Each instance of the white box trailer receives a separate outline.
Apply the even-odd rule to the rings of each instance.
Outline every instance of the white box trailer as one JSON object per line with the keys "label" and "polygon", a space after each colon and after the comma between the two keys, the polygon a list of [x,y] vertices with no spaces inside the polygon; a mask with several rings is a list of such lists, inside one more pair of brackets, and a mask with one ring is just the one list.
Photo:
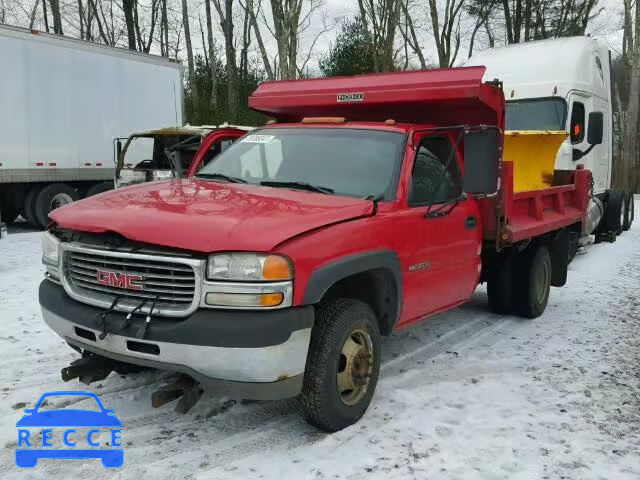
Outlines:
{"label": "white box trailer", "polygon": [[46,224],[49,211],[57,206],[112,187],[114,170],[114,138],[127,136],[133,131],[183,125],[182,65],[173,60],[60,36],[0,25],[0,106],[0,207],[4,221],[12,221],[19,213],[32,223],[42,226]]}

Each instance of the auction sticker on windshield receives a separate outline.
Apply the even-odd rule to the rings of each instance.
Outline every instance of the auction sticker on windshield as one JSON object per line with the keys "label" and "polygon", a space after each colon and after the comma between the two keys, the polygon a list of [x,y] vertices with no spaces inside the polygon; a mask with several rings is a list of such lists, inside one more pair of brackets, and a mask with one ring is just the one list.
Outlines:
{"label": "auction sticker on windshield", "polygon": [[265,135],[254,134],[246,136],[239,141],[242,143],[259,143],[264,144],[268,143],[274,139],[275,137],[272,135]]}
{"label": "auction sticker on windshield", "polygon": [[[43,394],[33,409],[25,409],[25,414],[16,424],[18,431],[18,444],[15,454],[15,462],[18,467],[25,468],[35,467],[40,459],[100,459],[104,467],[115,468],[123,466],[124,458],[121,436],[122,423],[114,414],[114,410],[105,408],[96,393],[80,391],[57,391]],[[78,404],[88,408],[64,408]]]}

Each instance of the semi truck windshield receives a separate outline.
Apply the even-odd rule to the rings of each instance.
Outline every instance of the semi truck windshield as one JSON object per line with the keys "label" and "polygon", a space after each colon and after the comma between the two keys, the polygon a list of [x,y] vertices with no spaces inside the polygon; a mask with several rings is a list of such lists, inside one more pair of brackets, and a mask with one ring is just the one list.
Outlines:
{"label": "semi truck windshield", "polygon": [[240,140],[200,170],[195,177],[271,186],[281,188],[291,188],[358,197],[387,198],[393,194],[392,181],[398,168],[405,137],[402,133],[384,131],[346,128],[272,128],[254,131]]}
{"label": "semi truck windshield", "polygon": [[554,98],[528,99],[509,101],[506,104],[506,130],[565,130],[565,124],[567,111],[566,102],[560,98],[556,97]]}

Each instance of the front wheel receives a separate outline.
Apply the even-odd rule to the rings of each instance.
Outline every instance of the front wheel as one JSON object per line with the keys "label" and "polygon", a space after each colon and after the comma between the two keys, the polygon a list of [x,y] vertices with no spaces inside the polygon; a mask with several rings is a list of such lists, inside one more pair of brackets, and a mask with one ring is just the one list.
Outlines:
{"label": "front wheel", "polygon": [[353,424],[362,417],[369,405],[377,383],[380,365],[380,334],[377,320],[371,308],[361,301],[350,299],[335,299],[318,306],[308,354],[300,403],[309,423],[328,432],[335,432]]}

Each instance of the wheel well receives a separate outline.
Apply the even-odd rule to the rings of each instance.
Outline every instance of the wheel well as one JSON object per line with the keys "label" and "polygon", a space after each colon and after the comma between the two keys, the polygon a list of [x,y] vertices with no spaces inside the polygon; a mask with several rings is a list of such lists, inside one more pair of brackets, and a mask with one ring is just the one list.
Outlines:
{"label": "wheel well", "polygon": [[355,274],[341,279],[332,285],[326,292],[322,298],[322,302],[337,298],[351,298],[359,300],[370,306],[379,322],[380,331],[381,335],[389,335],[394,328],[398,314],[398,291],[394,275],[390,270],[383,268],[378,268]]}

